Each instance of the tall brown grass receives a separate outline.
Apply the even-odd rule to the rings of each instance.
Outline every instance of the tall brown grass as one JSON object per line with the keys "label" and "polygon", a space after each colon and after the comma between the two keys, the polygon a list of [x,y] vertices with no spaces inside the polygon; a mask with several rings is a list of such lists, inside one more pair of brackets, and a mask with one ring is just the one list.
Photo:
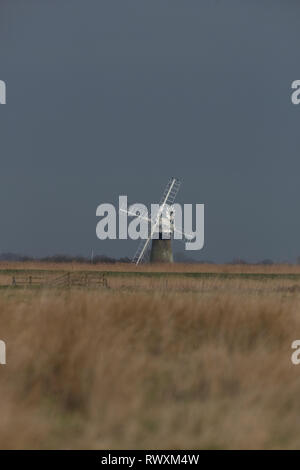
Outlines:
{"label": "tall brown grass", "polygon": [[238,295],[224,282],[215,289],[196,293],[154,290],[150,292],[94,291],[52,291],[36,293],[29,291],[3,291],[0,296],[0,338],[7,343],[7,366],[0,366],[0,449],[28,448],[90,448],[151,448],[156,449],[209,448],[298,448],[300,429],[300,368],[291,364],[291,342],[300,337],[300,300],[297,294],[253,292],[249,289]]}

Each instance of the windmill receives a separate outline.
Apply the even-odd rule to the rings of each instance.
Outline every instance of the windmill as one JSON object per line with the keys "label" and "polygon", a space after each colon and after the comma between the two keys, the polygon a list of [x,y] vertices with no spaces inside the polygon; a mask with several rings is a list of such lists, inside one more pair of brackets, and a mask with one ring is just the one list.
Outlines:
{"label": "windmill", "polygon": [[[150,262],[157,263],[173,263],[172,240],[172,236],[176,233],[185,240],[193,238],[193,235],[185,234],[176,228],[174,222],[175,218],[173,205],[181,184],[180,180],[174,177],[171,177],[165,189],[162,197],[159,203],[159,208],[157,213],[153,219],[148,218],[144,213],[138,214],[138,218],[145,220],[151,224],[151,233],[147,239],[141,241],[135,254],[131,261],[137,265],[146,260],[149,256],[149,250],[150,252]],[[120,208],[130,216],[137,216],[137,214]]]}

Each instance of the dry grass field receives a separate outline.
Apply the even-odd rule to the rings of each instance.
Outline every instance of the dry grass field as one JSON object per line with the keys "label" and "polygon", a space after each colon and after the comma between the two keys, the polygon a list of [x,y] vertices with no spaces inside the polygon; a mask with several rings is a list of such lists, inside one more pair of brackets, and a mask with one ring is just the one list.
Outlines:
{"label": "dry grass field", "polygon": [[[126,265],[99,266],[2,263],[0,267],[0,338],[7,344],[7,365],[0,367],[0,448],[118,449],[150,448],[155,449],[241,449],[300,448],[300,368],[291,364],[291,342],[300,337],[300,268],[295,266],[226,266],[200,265],[149,266],[139,269]],[[11,287],[11,276],[39,274],[49,280],[64,271],[86,271],[106,271],[109,286],[96,289],[75,288]]]}

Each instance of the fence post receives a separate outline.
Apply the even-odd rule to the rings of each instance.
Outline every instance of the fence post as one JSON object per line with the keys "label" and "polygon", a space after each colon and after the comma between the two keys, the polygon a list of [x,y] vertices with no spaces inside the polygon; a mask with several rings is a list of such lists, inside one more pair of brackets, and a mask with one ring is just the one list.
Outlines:
{"label": "fence post", "polygon": [[108,286],[107,278],[105,277],[105,273],[103,273],[102,276],[102,286],[107,288]]}

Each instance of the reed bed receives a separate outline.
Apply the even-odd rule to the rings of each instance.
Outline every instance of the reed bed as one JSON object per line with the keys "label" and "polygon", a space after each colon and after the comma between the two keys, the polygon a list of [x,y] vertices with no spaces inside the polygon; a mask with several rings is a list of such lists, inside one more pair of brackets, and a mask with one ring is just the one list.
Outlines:
{"label": "reed bed", "polygon": [[175,279],[173,286],[158,286],[153,278],[141,280],[147,285],[123,289],[118,285],[105,290],[0,290],[0,338],[7,343],[7,365],[0,367],[0,449],[52,449],[106,449],[164,448],[173,449],[240,449],[299,448],[300,422],[300,390],[299,369],[291,363],[291,342],[300,337],[300,297],[296,290],[288,290],[296,281],[211,280]]}

